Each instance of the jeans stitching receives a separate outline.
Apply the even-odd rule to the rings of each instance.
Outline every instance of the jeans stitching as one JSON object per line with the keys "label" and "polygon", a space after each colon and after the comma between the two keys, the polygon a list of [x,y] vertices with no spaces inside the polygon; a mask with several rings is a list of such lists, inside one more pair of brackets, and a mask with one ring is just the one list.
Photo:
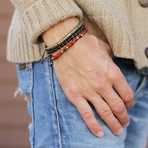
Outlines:
{"label": "jeans stitching", "polygon": [[53,61],[49,60],[50,66],[50,72],[52,73],[50,73],[52,85],[52,90],[54,102],[54,106],[56,114],[57,119],[57,123],[59,138],[59,144],[60,148],[62,148],[61,135],[61,131],[60,133],[61,130],[60,129],[59,116],[57,106],[56,97],[55,93],[54,84],[53,71],[53,66],[52,68],[53,64],[51,64],[52,62]]}

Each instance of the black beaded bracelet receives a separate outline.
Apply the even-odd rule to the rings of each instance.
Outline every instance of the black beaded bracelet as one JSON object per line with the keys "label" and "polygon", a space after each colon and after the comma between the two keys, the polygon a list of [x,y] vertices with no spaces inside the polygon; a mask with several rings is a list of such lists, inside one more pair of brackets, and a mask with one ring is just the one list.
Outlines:
{"label": "black beaded bracelet", "polygon": [[69,40],[70,42],[70,36],[74,33],[78,31],[76,30],[79,30],[83,25],[81,21],[80,22],[71,32],[70,32],[61,39],[61,40],[54,44],[50,46],[45,48],[47,50],[53,50],[51,49],[56,48],[60,45],[64,43],[62,42]]}
{"label": "black beaded bracelet", "polygon": [[54,60],[58,58],[60,56],[66,51],[67,51],[68,47],[69,48],[74,44],[76,44],[74,43],[78,41],[77,40],[84,36],[86,34],[87,30],[85,29],[81,31],[68,45],[65,45],[67,46],[63,48],[60,52],[55,55],[49,54],[48,55],[45,59],[42,58],[41,62],[42,64],[44,60],[48,58],[49,59]]}
{"label": "black beaded bracelet", "polygon": [[77,36],[84,30],[87,29],[84,27],[86,26],[81,23],[83,22],[80,22],[73,30],[66,35],[58,42],[48,47],[46,45],[44,52],[42,56],[41,63],[43,63],[44,59],[45,52],[48,52],[46,53],[51,54],[55,52],[60,49],[66,45]]}
{"label": "black beaded bracelet", "polygon": [[81,32],[84,30],[85,30],[85,26],[83,25],[78,31],[74,33],[65,41],[63,43],[57,47],[50,50],[47,50],[45,47],[45,51],[46,50],[48,54],[51,54],[55,52],[60,49],[66,45],[72,40]]}

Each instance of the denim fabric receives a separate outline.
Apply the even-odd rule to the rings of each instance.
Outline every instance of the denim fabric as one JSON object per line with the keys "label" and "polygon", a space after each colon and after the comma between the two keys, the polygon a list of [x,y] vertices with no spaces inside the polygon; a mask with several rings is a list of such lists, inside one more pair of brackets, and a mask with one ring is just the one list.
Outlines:
{"label": "denim fabric", "polygon": [[147,123],[148,125],[148,76],[140,75],[134,66],[125,64],[121,59],[115,57],[114,61],[120,68],[133,90],[135,94],[135,101],[134,106],[127,112],[129,113],[131,122],[129,127],[124,129],[124,134],[121,136],[115,136],[101,119],[92,106],[94,112],[97,119],[104,129],[105,135],[103,138],[99,138],[93,135],[89,130],[80,115],[75,106],[68,100],[63,91],[56,77],[53,65],[50,65],[50,60],[45,60],[43,64],[37,62],[31,63],[30,68],[28,63],[25,70],[19,70],[20,63],[16,65],[18,74],[19,85],[23,92],[25,96],[29,96],[30,99],[28,103],[28,112],[32,118],[32,122],[30,124],[30,139],[32,148],[146,148],[148,128]]}

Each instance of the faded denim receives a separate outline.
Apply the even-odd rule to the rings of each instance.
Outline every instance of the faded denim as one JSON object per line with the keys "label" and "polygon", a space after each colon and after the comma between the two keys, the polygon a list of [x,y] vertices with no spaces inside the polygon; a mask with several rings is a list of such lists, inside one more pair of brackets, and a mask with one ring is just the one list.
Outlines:
{"label": "faded denim", "polygon": [[134,66],[125,64],[122,59],[116,58],[114,60],[117,65],[118,65],[125,76],[128,82],[132,88],[135,94],[135,101],[134,105],[128,112],[130,116],[130,126],[124,129],[124,134],[121,136],[115,136],[101,119],[92,106],[94,112],[97,119],[104,129],[105,135],[103,138],[99,138],[93,135],[89,130],[80,115],[73,103],[72,105],[65,95],[56,77],[53,65],[50,65],[50,60],[45,60],[43,64],[36,62],[30,64],[32,65],[27,64],[25,70],[19,70],[19,64],[16,65],[18,74],[19,85],[21,89],[25,96],[29,98],[28,106],[28,112],[32,118],[32,122],[30,124],[30,139],[32,148],[145,148],[146,146],[148,130],[148,76],[140,75]]}

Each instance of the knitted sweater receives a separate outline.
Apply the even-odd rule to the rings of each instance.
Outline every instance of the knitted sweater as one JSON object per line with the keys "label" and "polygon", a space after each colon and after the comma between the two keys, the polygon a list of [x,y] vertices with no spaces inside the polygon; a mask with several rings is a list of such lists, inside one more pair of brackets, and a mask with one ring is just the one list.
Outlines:
{"label": "knitted sweater", "polygon": [[8,34],[7,49],[7,60],[11,62],[20,63],[25,63],[37,61],[41,59],[42,54],[44,50],[44,44],[40,37],[42,33],[57,23],[70,17],[78,17],[85,24],[87,29],[90,33],[103,40],[109,43],[112,49],[115,56],[120,57],[134,59],[136,66],[140,69],[148,66],[148,60],[145,54],[145,50],[148,45],[148,8],[141,7],[138,0],[26,0],[28,1],[20,0],[11,0],[11,1],[15,7],[14,13]]}

